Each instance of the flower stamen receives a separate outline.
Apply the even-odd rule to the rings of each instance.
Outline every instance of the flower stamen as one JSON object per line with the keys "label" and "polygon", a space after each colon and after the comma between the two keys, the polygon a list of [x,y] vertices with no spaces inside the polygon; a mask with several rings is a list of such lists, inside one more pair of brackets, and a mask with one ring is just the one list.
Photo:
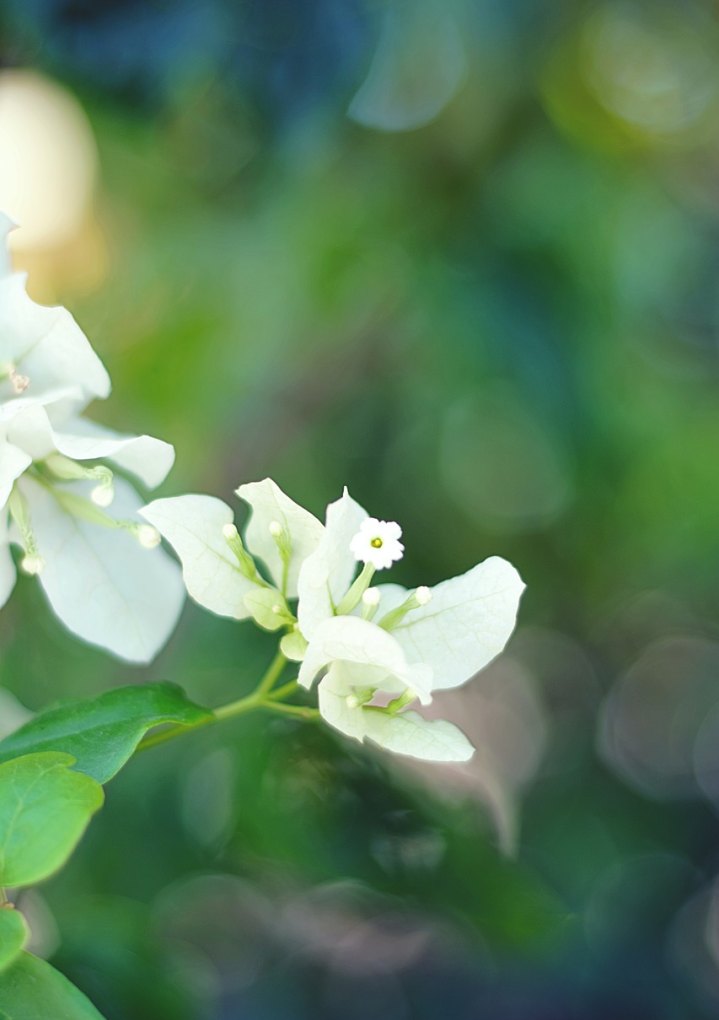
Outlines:
{"label": "flower stamen", "polygon": [[111,505],[115,496],[113,472],[105,465],[86,467],[60,454],[54,453],[47,457],[44,462],[46,466],[57,479],[64,481],[94,481],[98,483],[90,494],[91,501],[97,506],[104,509]]}
{"label": "flower stamen", "polygon": [[18,372],[16,365],[11,362],[7,362],[0,365],[0,381],[7,380],[9,381],[15,394],[20,395],[27,389],[30,384],[30,378],[27,376]]}
{"label": "flower stamen", "polygon": [[404,602],[389,612],[379,620],[379,626],[388,631],[399,625],[409,612],[427,605],[431,601],[432,595],[431,589],[426,586],[420,586],[406,598]]}
{"label": "flower stamen", "polygon": [[233,523],[228,523],[222,526],[222,533],[226,542],[236,559],[241,573],[249,580],[254,581],[258,580],[256,564],[251,556],[245,548],[237,528]]}
{"label": "flower stamen", "polygon": [[27,501],[16,485],[12,490],[9,500],[9,506],[10,514],[19,531],[21,542],[24,552],[20,565],[24,572],[30,575],[36,575],[40,573],[46,563],[40,554],[36,537],[32,525],[29,508]]}

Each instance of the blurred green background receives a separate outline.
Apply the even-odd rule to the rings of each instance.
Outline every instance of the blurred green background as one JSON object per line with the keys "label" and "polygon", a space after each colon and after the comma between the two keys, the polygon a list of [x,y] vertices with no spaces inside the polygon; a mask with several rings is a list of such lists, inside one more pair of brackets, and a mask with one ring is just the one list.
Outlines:
{"label": "blurred green background", "polygon": [[[511,559],[528,583],[518,629],[502,659],[439,706],[479,741],[469,768],[409,768],[310,725],[252,716],[141,756],[109,787],[107,803],[68,870],[23,901],[42,951],[92,997],[109,1020],[406,1020],[701,1020],[719,1011],[719,609],[717,448],[719,439],[719,25],[716,4],[508,0],[212,0],[157,3],[5,0],[0,16],[0,202],[22,220],[15,251],[37,299],[69,305],[110,370],[115,392],[92,416],[122,430],[152,432],[176,444],[178,464],[162,492],[208,491],[229,500],[237,484],[269,475],[318,515],[346,484],[371,514],[402,523],[407,553],[393,578],[429,585],[495,553]],[[217,704],[249,689],[272,653],[270,639],[189,606],[170,645],[147,671],[129,668],[66,637],[27,578],[0,617],[0,683],[33,710],[55,699],[149,679],[172,678],[203,703]]]}

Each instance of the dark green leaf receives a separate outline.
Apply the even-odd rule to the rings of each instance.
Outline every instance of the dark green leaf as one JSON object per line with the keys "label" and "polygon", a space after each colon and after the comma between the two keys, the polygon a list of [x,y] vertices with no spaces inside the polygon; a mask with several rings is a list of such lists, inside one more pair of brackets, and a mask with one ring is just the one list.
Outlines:
{"label": "dark green leaf", "polygon": [[19,957],[0,977],[0,1020],[103,1020],[101,1015],[86,997],[61,974],[45,962],[26,953],[22,953]]}
{"label": "dark green leaf", "polygon": [[5,761],[22,754],[46,750],[61,751],[72,754],[77,761],[76,768],[102,783],[111,779],[130,758],[140,740],[148,730],[165,723],[172,723],[191,726],[205,721],[212,713],[189,701],[178,686],[168,683],[123,687],[105,693],[94,699],[72,701],[43,712],[0,742],[0,761]]}
{"label": "dark green leaf", "polygon": [[70,769],[75,760],[69,755],[58,753],[39,753],[18,758],[0,765],[0,887],[11,887],[31,885],[47,877],[59,869],[73,850],[84,832],[91,817],[103,803],[102,787],[88,776]]}

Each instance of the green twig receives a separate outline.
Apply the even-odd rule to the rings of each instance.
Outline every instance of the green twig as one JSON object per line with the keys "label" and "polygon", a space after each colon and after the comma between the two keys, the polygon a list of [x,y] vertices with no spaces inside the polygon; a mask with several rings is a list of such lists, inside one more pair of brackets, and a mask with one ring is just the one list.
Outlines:
{"label": "green twig", "polygon": [[146,735],[139,743],[136,750],[142,751],[170,741],[182,735],[207,726],[257,710],[264,709],[308,720],[316,719],[319,715],[319,710],[308,707],[287,704],[279,700],[295,691],[298,685],[296,680],[290,681],[272,691],[273,684],[279,679],[287,661],[282,653],[278,652],[253,692],[244,697],[217,708],[208,717],[193,725],[177,725]]}

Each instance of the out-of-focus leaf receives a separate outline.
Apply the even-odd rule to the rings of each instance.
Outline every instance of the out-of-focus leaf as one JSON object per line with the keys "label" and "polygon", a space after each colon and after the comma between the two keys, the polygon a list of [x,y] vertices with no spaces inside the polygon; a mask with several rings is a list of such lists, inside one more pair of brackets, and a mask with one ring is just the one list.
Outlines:
{"label": "out-of-focus leaf", "polygon": [[13,907],[6,905],[0,909],[0,972],[12,963],[22,950],[29,936],[29,930],[25,919],[21,913]]}
{"label": "out-of-focus leaf", "polygon": [[94,699],[71,701],[40,714],[0,743],[0,762],[20,755],[42,751],[62,751],[76,758],[76,768],[103,784],[115,775],[131,756],[143,735],[153,727],[167,723],[191,726],[208,719],[209,711],[189,701],[182,690],[174,684],[160,683],[154,685],[122,687],[105,693]]}
{"label": "out-of-focus leaf", "polygon": [[104,1020],[88,999],[61,974],[45,962],[24,952],[3,974],[0,983],[0,1020],[89,1020]]}
{"label": "out-of-focus leaf", "polygon": [[76,846],[92,816],[102,805],[104,797],[102,789],[91,777],[71,770],[74,760],[69,754],[42,753],[23,756],[0,765],[0,886],[10,887],[31,885],[48,877],[60,868]]}

